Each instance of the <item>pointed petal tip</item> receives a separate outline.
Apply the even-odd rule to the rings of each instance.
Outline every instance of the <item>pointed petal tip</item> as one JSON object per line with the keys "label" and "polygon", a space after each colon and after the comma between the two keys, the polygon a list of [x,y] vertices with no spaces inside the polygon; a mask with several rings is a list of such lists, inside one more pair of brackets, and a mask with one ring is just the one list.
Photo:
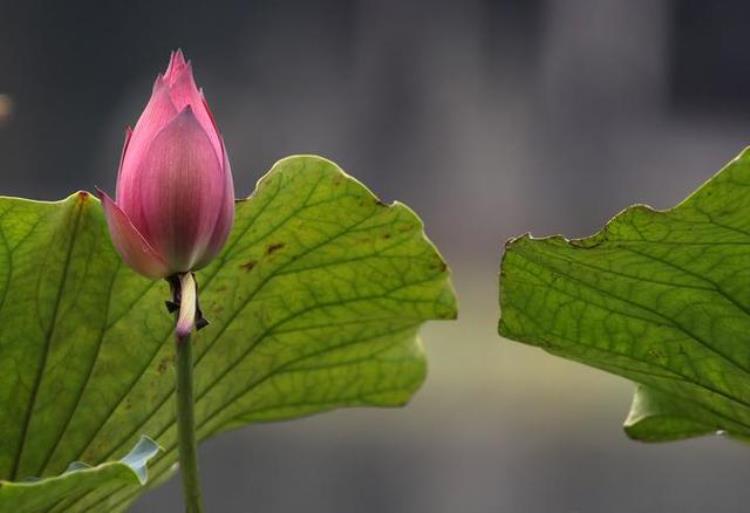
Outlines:
{"label": "pointed petal tip", "polygon": [[119,185],[122,174],[122,170],[124,159],[126,154],[132,138],[133,132],[132,128],[128,125],[125,130],[125,137],[118,166],[117,181]]}
{"label": "pointed petal tip", "polygon": [[111,203],[116,205],[116,202],[109,196],[107,192],[102,189],[98,186],[94,187],[96,197],[99,199],[102,204],[103,208],[105,208],[105,215],[106,213],[106,208],[109,206],[104,203]]}
{"label": "pointed petal tip", "polygon": [[123,147],[123,155],[127,148],[127,147],[132,137],[133,133],[133,129],[130,125],[126,125],[124,132],[125,135]]}
{"label": "pointed petal tip", "polygon": [[182,71],[190,66],[190,62],[185,59],[182,49],[177,49],[176,51],[172,51],[170,55],[170,60],[163,76],[171,83]]}
{"label": "pointed petal tip", "polygon": [[182,49],[178,48],[176,52],[176,57],[183,68],[184,67],[191,68],[192,70],[192,65],[191,60],[186,57]]}
{"label": "pointed petal tip", "polygon": [[172,122],[173,123],[180,120],[184,122],[195,122],[205,131],[203,127],[200,123],[193,108],[189,103],[180,110],[178,114]]}
{"label": "pointed petal tip", "polygon": [[152,94],[162,87],[164,86],[164,76],[162,73],[158,73],[156,78],[152,87]]}
{"label": "pointed petal tip", "polygon": [[172,52],[172,57],[179,62],[183,63],[183,65],[186,61],[182,48],[178,48]]}

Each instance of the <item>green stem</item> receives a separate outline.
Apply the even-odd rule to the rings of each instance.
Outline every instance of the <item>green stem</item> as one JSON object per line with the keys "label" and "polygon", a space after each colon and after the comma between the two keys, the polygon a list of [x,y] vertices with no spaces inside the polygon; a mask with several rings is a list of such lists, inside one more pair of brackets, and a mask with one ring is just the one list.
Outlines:
{"label": "green stem", "polygon": [[195,282],[190,272],[180,276],[182,298],[176,336],[176,386],[178,441],[179,461],[187,513],[204,513],[198,468],[197,447],[195,432],[193,386],[193,364],[191,334],[194,321],[196,306]]}

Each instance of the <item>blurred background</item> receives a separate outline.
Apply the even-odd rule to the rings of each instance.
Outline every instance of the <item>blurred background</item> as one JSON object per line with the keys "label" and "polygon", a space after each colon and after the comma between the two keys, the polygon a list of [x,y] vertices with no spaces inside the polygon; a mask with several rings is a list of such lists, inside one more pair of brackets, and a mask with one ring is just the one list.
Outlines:
{"label": "blurred background", "polygon": [[[330,157],[388,201],[403,200],[424,218],[428,233],[451,264],[461,301],[460,321],[428,324],[422,332],[432,368],[424,388],[404,410],[345,410],[286,423],[254,426],[211,440],[201,448],[206,497],[214,512],[457,513],[744,512],[750,502],[750,448],[717,437],[651,447],[628,440],[620,429],[634,389],[628,382],[497,337],[497,272],[503,241],[519,233],[589,235],[623,207],[639,201],[663,208],[678,202],[750,142],[750,46],[747,39],[750,3],[744,1],[586,0],[389,0],[85,1],[0,0],[0,194],[55,199],[98,185],[113,192],[124,126],[135,122],[172,50],[181,46],[190,57],[228,143],[238,191],[245,195],[275,160],[292,153],[316,153]],[[180,511],[179,483],[174,481],[138,501],[133,512]]]}

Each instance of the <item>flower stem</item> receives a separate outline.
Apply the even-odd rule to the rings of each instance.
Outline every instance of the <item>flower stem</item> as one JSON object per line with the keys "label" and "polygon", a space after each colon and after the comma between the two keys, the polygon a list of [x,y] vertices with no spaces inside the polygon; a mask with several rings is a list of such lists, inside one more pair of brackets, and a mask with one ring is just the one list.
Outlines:
{"label": "flower stem", "polygon": [[193,362],[191,336],[195,323],[196,302],[197,298],[195,281],[191,273],[180,275],[181,295],[180,310],[178,318],[176,333],[176,391],[179,462],[187,513],[204,513],[198,469],[197,448],[195,433],[193,386]]}

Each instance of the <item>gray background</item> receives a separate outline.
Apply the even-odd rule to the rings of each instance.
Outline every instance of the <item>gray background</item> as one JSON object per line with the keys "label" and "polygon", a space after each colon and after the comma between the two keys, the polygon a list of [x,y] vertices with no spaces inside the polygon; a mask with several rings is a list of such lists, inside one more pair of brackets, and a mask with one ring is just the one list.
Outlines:
{"label": "gray background", "polygon": [[[633,388],[625,381],[496,337],[496,274],[503,240],[518,233],[588,235],[630,202],[668,208],[704,181],[750,141],[750,51],[747,36],[748,2],[625,0],[435,0],[217,1],[145,2],[0,0],[0,137],[0,193],[50,199],[99,185],[113,192],[124,125],[134,123],[171,49],[181,46],[191,59],[227,140],[238,191],[246,194],[276,159],[291,153],[313,152],[331,157],[388,201],[402,199],[423,216],[430,235],[453,266],[462,309],[458,323],[430,323],[423,331],[432,369],[425,387],[404,410],[346,410],[291,422],[250,427],[212,440],[201,448],[206,497],[212,512],[454,513],[747,512],[750,449],[728,440],[712,438],[652,447],[628,441],[620,429]],[[179,486],[175,480],[136,503],[135,512],[180,511]]]}

